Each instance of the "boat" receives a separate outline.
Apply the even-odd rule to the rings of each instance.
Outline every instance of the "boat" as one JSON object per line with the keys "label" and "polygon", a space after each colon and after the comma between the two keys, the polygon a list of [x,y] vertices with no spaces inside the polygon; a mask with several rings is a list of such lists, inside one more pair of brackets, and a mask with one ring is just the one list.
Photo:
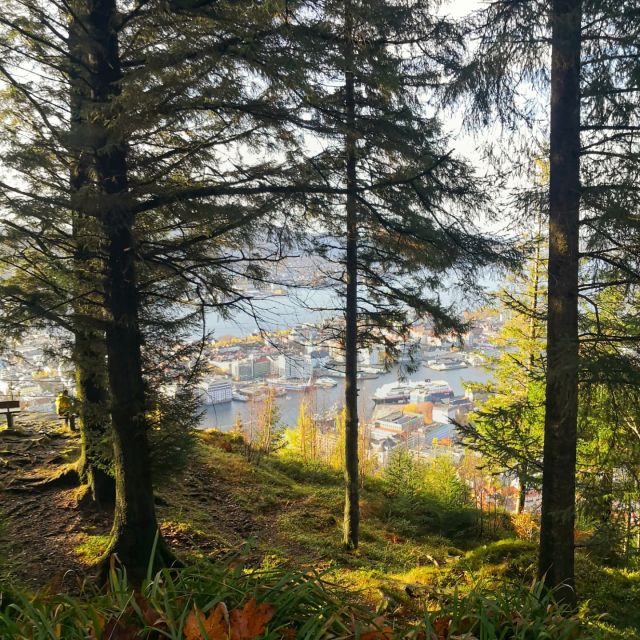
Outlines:
{"label": "boat", "polygon": [[460,369],[469,367],[467,363],[461,360],[444,360],[442,361],[430,361],[427,366],[433,370],[440,371]]}
{"label": "boat", "polygon": [[213,405],[229,403],[232,401],[232,387],[230,381],[220,380],[218,381],[214,381],[202,388],[200,399],[203,404],[212,406]]}
{"label": "boat", "polygon": [[[365,369],[360,369],[357,373],[357,380],[375,379],[380,376],[380,371],[370,368]],[[342,379],[346,377],[345,371],[341,369],[325,369],[321,370],[324,377],[333,378],[337,378]]]}
{"label": "boat", "polygon": [[249,398],[249,396],[243,394],[237,391],[232,391],[232,399],[233,401],[242,402],[248,402]]}
{"label": "boat", "polygon": [[480,354],[470,354],[465,358],[469,366],[474,367],[481,366],[486,363],[486,357]]}
{"label": "boat", "polygon": [[345,378],[345,372],[337,369],[325,368],[322,369],[322,373],[324,377],[335,378]]}
{"label": "boat", "polygon": [[319,378],[315,381],[316,385],[321,387],[330,388],[334,387],[338,384],[336,380],[330,377],[323,377]]}
{"label": "boat", "polygon": [[425,380],[423,381],[411,381],[391,383],[383,385],[376,390],[373,395],[373,400],[375,404],[401,404],[410,402],[422,402],[429,401],[434,402],[451,399],[455,394],[448,382],[443,380]]}
{"label": "boat", "polygon": [[375,404],[399,404],[409,402],[411,390],[409,387],[400,383],[390,383],[380,387],[373,393],[373,400]]}
{"label": "boat", "polygon": [[305,391],[314,387],[312,380],[310,378],[308,381],[291,379],[279,378],[280,379],[269,380],[268,384],[273,387],[287,391]]}
{"label": "boat", "polygon": [[372,368],[363,368],[358,371],[357,378],[360,379],[377,379],[380,375],[380,371]]}

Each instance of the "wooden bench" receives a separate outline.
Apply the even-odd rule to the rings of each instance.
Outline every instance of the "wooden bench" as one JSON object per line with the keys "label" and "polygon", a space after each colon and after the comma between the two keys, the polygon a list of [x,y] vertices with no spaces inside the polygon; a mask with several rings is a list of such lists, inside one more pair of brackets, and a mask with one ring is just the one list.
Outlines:
{"label": "wooden bench", "polygon": [[4,412],[6,416],[7,428],[12,430],[13,426],[13,419],[15,414],[20,412],[20,402],[17,400],[8,400],[6,401],[0,401],[0,411]]}

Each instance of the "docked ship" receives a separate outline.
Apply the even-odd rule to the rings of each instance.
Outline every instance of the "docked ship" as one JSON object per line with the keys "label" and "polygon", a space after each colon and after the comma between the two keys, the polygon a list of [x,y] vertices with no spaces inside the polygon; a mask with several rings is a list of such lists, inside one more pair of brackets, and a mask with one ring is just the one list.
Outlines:
{"label": "docked ship", "polygon": [[441,371],[458,369],[467,368],[468,366],[467,362],[460,360],[456,360],[450,359],[444,360],[432,360],[428,361],[427,366],[433,370]]}
{"label": "docked ship", "polygon": [[321,377],[315,380],[317,386],[327,388],[331,388],[337,386],[336,380],[330,377]]}
{"label": "docked ship", "polygon": [[249,398],[250,397],[246,395],[239,392],[240,391],[233,390],[232,393],[232,399],[233,401],[242,402],[248,402]]}
{"label": "docked ship", "polygon": [[[372,368],[363,368],[358,370],[357,375],[358,380],[374,379],[379,377],[381,372],[379,370]],[[333,378],[338,378],[342,379],[346,377],[346,374],[343,366],[340,368],[323,368],[321,371],[324,377]]]}
{"label": "docked ship", "polygon": [[412,402],[439,402],[451,399],[454,395],[453,390],[447,381],[441,380],[426,380],[415,382],[411,381],[391,383],[383,385],[377,389],[373,395],[373,400],[375,404],[400,404]]}
{"label": "docked ship", "polygon": [[293,379],[279,378],[280,379],[269,380],[268,384],[273,387],[287,391],[305,391],[312,388],[314,386],[311,379],[306,381]]}
{"label": "docked ship", "polygon": [[217,381],[214,381],[209,384],[203,389],[200,397],[201,401],[204,405],[212,405],[223,404],[233,401],[232,393],[233,394],[231,382],[224,380]]}

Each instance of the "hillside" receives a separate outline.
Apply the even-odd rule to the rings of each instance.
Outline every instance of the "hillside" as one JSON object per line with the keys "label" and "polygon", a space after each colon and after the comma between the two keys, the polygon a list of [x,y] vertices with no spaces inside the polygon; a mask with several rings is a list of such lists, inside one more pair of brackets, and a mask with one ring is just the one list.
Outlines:
{"label": "hillside", "polygon": [[[363,525],[361,549],[356,553],[344,553],[341,543],[342,475],[326,467],[305,465],[286,454],[262,459],[259,465],[247,462],[242,453],[242,444],[231,436],[217,432],[199,433],[196,445],[185,469],[158,488],[158,507],[163,534],[182,558],[193,566],[205,559],[253,568],[276,568],[327,572],[326,578],[351,599],[394,619],[410,622],[419,618],[425,610],[450,603],[455,590],[466,591],[481,583],[483,590],[506,590],[509,583],[529,584],[534,576],[535,544],[516,539],[505,524],[497,533],[511,538],[478,540],[469,527],[443,535],[438,526],[417,533],[406,520],[389,518],[389,502],[380,479],[368,478],[364,484],[362,504]],[[92,574],[92,566],[105,548],[109,527],[109,514],[89,511],[78,498],[78,488],[53,484],[35,487],[32,479],[40,482],[77,454],[77,436],[62,431],[57,424],[21,421],[20,432],[0,432],[2,465],[0,469],[2,522],[0,533],[0,581],[21,588],[76,592],[81,581]],[[640,595],[640,575],[599,567],[585,556],[579,556],[579,589],[592,614],[606,615],[599,625],[608,629],[605,637],[634,638],[640,631],[640,613],[628,604]]]}

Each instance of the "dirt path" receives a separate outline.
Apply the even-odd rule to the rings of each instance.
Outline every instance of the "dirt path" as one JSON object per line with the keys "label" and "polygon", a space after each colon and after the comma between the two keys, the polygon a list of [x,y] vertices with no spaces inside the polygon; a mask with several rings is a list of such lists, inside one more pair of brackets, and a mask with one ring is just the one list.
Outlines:
{"label": "dirt path", "polygon": [[0,553],[5,556],[5,572],[20,585],[33,588],[49,587],[54,590],[74,590],[81,581],[90,574],[82,559],[75,551],[84,530],[94,533],[108,533],[111,519],[109,514],[80,508],[77,501],[77,489],[61,487],[34,489],[30,487],[29,480],[55,474],[65,464],[74,460],[78,450],[78,435],[61,431],[59,422],[36,416],[21,415],[16,421],[16,431],[0,431],[0,508],[3,518],[0,545]]}
{"label": "dirt path", "polygon": [[[83,580],[93,578],[93,568],[90,562],[76,550],[88,536],[106,536],[110,532],[112,513],[78,505],[78,487],[33,488],[32,480],[55,474],[78,457],[79,435],[63,431],[56,420],[46,420],[39,416],[20,415],[14,431],[0,430],[0,581],[8,579],[23,587],[59,591],[76,591]],[[178,555],[205,557],[214,557],[231,549],[256,533],[258,527],[251,514],[236,504],[223,479],[196,455],[180,478],[174,479],[158,501],[157,509],[163,535]],[[188,515],[197,511],[206,513],[208,522],[215,522],[215,526],[191,527]],[[185,510],[185,517],[181,519],[175,515]]]}

